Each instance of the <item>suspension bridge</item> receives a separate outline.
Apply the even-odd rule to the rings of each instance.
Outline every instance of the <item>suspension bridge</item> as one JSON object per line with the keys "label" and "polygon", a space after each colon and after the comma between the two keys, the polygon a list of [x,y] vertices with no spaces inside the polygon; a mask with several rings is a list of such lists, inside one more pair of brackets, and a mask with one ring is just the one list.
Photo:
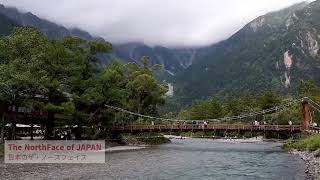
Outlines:
{"label": "suspension bridge", "polygon": [[[152,123],[150,124],[119,124],[112,127],[112,132],[123,133],[155,132],[175,132],[190,131],[194,132],[199,131],[221,131],[256,132],[265,132],[292,133],[297,133],[306,130],[310,130],[314,129],[311,125],[312,122],[311,109],[315,110],[320,112],[320,105],[315,102],[306,96],[305,98],[300,99],[296,100],[292,100],[285,104],[277,106],[267,109],[255,112],[245,113],[235,116],[231,116],[214,119],[189,120],[173,119],[164,118],[145,115],[129,111],[121,108],[108,105],[105,105],[105,107],[110,109],[142,118],[150,119]],[[284,125],[252,124],[235,124],[231,121],[237,121],[245,119],[245,118],[254,117],[261,115],[269,114],[282,111],[291,107],[298,104],[301,104],[301,109],[302,119],[301,123],[297,125]],[[153,121],[155,120],[160,121],[160,124],[154,124]],[[230,122],[226,124],[222,124],[221,122]],[[194,122],[198,122],[195,125]]]}

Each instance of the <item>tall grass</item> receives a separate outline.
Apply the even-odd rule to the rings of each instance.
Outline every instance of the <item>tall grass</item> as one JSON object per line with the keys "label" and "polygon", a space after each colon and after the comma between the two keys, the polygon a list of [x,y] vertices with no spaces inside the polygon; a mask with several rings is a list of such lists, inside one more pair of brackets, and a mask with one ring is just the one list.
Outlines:
{"label": "tall grass", "polygon": [[312,135],[304,137],[298,140],[290,140],[285,144],[283,145],[283,149],[288,150],[286,151],[295,149],[299,151],[315,151],[320,149],[320,135],[318,134],[316,135]]}

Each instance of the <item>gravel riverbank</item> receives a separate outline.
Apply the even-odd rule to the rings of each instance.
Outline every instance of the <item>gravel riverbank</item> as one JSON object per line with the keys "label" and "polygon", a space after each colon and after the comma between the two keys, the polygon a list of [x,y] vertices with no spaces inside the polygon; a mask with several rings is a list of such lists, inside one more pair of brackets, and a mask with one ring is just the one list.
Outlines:
{"label": "gravel riverbank", "polygon": [[300,151],[294,150],[290,152],[293,154],[298,155],[305,161],[306,165],[306,169],[305,171],[306,175],[306,179],[319,180],[320,180],[320,151],[312,152]]}

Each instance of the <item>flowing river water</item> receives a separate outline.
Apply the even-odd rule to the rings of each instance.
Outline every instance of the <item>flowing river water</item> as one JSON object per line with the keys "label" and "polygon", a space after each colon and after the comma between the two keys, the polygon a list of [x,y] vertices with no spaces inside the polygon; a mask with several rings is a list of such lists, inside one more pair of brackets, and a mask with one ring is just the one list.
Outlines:
{"label": "flowing river water", "polygon": [[304,163],[299,157],[283,152],[280,147],[279,143],[262,142],[256,143],[231,143],[215,142],[209,139],[189,139],[177,140],[173,139],[172,143],[134,151],[106,153],[106,164],[8,164],[0,163],[0,179],[85,179],[170,179],[218,179],[255,180],[264,179],[285,180],[304,179]]}

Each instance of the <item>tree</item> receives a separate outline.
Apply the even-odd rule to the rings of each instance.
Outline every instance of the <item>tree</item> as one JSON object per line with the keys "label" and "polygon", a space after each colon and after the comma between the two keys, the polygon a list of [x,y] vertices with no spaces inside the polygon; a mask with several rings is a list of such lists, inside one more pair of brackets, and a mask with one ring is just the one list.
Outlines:
{"label": "tree", "polygon": [[89,107],[88,112],[92,114],[91,121],[98,123],[102,123],[102,125],[107,125],[111,123],[110,116],[114,116],[114,114],[110,114],[110,111],[105,109],[105,104],[110,105],[122,107],[125,105],[126,101],[127,93],[125,88],[126,88],[127,81],[124,74],[124,66],[118,62],[114,62],[110,64],[95,77],[87,87],[86,91],[79,97],[79,102],[80,101],[88,107]]}
{"label": "tree", "polygon": [[320,87],[314,82],[316,81],[310,80],[302,80],[299,85],[298,88],[298,92],[300,97],[307,97],[311,98],[315,100],[320,100],[319,95],[320,97]]}
{"label": "tree", "polygon": [[5,112],[10,118],[12,133],[11,138],[15,140],[15,126],[19,107],[24,106],[30,99],[30,95],[33,90],[39,85],[39,80],[32,69],[39,64],[33,62],[37,62],[43,55],[42,53],[46,46],[46,38],[38,32],[33,30],[32,28],[17,28],[14,33],[9,36],[3,37],[0,40],[0,56],[2,57],[2,61],[0,64],[0,94],[3,103],[7,104]]}
{"label": "tree", "polygon": [[[58,40],[51,40],[39,31],[29,27],[18,28],[10,35],[0,38],[0,114],[4,120],[8,116],[8,122],[12,124],[13,129],[12,134],[14,139],[15,135],[14,129],[18,119],[19,107],[27,108],[30,112],[37,111],[46,112],[47,114],[45,121],[41,122],[45,127],[45,138],[49,139],[53,137],[53,128],[55,125],[55,114],[64,114],[68,117],[62,123],[77,125],[90,125],[100,124],[106,126],[112,122],[110,119],[125,118],[122,114],[105,108],[105,104],[121,107],[132,111],[136,111],[143,114],[156,115],[158,110],[158,106],[164,104],[164,95],[167,91],[167,86],[158,82],[154,77],[153,72],[160,67],[157,65],[150,65],[148,57],[143,57],[141,65],[135,64],[130,64],[124,65],[117,62],[110,63],[104,68],[100,66],[97,58],[97,54],[111,51],[112,44],[102,41],[85,41],[81,39],[73,37],[68,37]],[[33,126],[33,118],[28,122]],[[3,127],[4,122],[0,123]]]}
{"label": "tree", "polygon": [[147,74],[141,74],[134,78],[135,79],[127,84],[127,88],[129,92],[129,100],[128,98],[130,109],[134,109],[136,112],[144,114],[156,115],[157,113],[157,105],[159,104],[163,104],[164,102],[164,95],[167,91],[167,87],[163,85],[159,85],[157,82],[151,75]]}
{"label": "tree", "polygon": [[191,108],[186,112],[182,111],[180,114],[180,116],[182,116],[188,119],[194,120],[198,120],[213,119],[220,118],[224,116],[226,114],[224,114],[222,105],[218,100],[214,98],[210,98],[210,99],[201,102],[197,102],[191,106]]}
{"label": "tree", "polygon": [[273,92],[272,91],[268,91],[264,93],[260,96],[259,96],[257,100],[260,108],[264,110],[264,109],[268,109],[276,106],[280,104],[281,104],[281,100],[280,96],[279,96]]}
{"label": "tree", "polygon": [[[68,37],[62,40],[63,41],[57,40],[51,42],[49,51],[46,57],[42,62],[46,73],[46,77],[45,86],[48,92],[45,96],[47,96],[49,108],[47,108],[48,113],[47,128],[46,132],[51,133],[54,119],[54,113],[59,113],[59,108],[63,108],[63,103],[66,103],[74,98],[82,96],[85,92],[86,86],[92,82],[96,71],[95,65],[97,58],[94,56],[98,53],[106,52],[110,50],[112,46],[108,43],[102,42],[87,42],[77,38]],[[79,103],[74,105],[79,107]],[[47,134],[47,138],[52,134]],[[78,117],[77,115],[73,117]]]}
{"label": "tree", "polygon": [[128,64],[126,67],[126,73],[128,80],[128,84],[127,82],[126,88],[128,92],[128,109],[143,114],[156,115],[158,114],[157,110],[159,105],[163,105],[165,100],[164,97],[165,93],[169,90],[166,84],[160,84],[154,77],[153,72],[162,67],[158,65],[150,65],[149,57],[144,56],[141,60],[142,65],[140,66],[137,64]]}
{"label": "tree", "polygon": [[[72,97],[83,93],[87,82],[92,78],[95,72],[94,64],[96,59],[95,55],[100,52],[104,52],[111,48],[110,44],[102,42],[87,42],[80,39],[68,37],[62,40],[50,40],[40,32],[32,28],[17,28],[14,33],[1,39],[0,45],[2,49],[0,52],[3,59],[0,69],[2,74],[0,81],[2,85],[2,92],[7,92],[2,94],[10,105],[11,110],[13,106],[17,109],[22,103],[27,103],[27,100],[40,101],[45,105],[41,109],[49,113],[46,122],[46,138],[50,138],[54,124],[54,114],[68,112],[73,109],[75,109]],[[41,98],[35,99],[35,96],[40,96]],[[17,110],[15,110],[15,114],[17,114]]]}
{"label": "tree", "polygon": [[245,98],[233,98],[226,103],[226,107],[225,107],[227,114],[232,116],[239,115],[243,113],[248,112],[252,110],[252,102]]}

